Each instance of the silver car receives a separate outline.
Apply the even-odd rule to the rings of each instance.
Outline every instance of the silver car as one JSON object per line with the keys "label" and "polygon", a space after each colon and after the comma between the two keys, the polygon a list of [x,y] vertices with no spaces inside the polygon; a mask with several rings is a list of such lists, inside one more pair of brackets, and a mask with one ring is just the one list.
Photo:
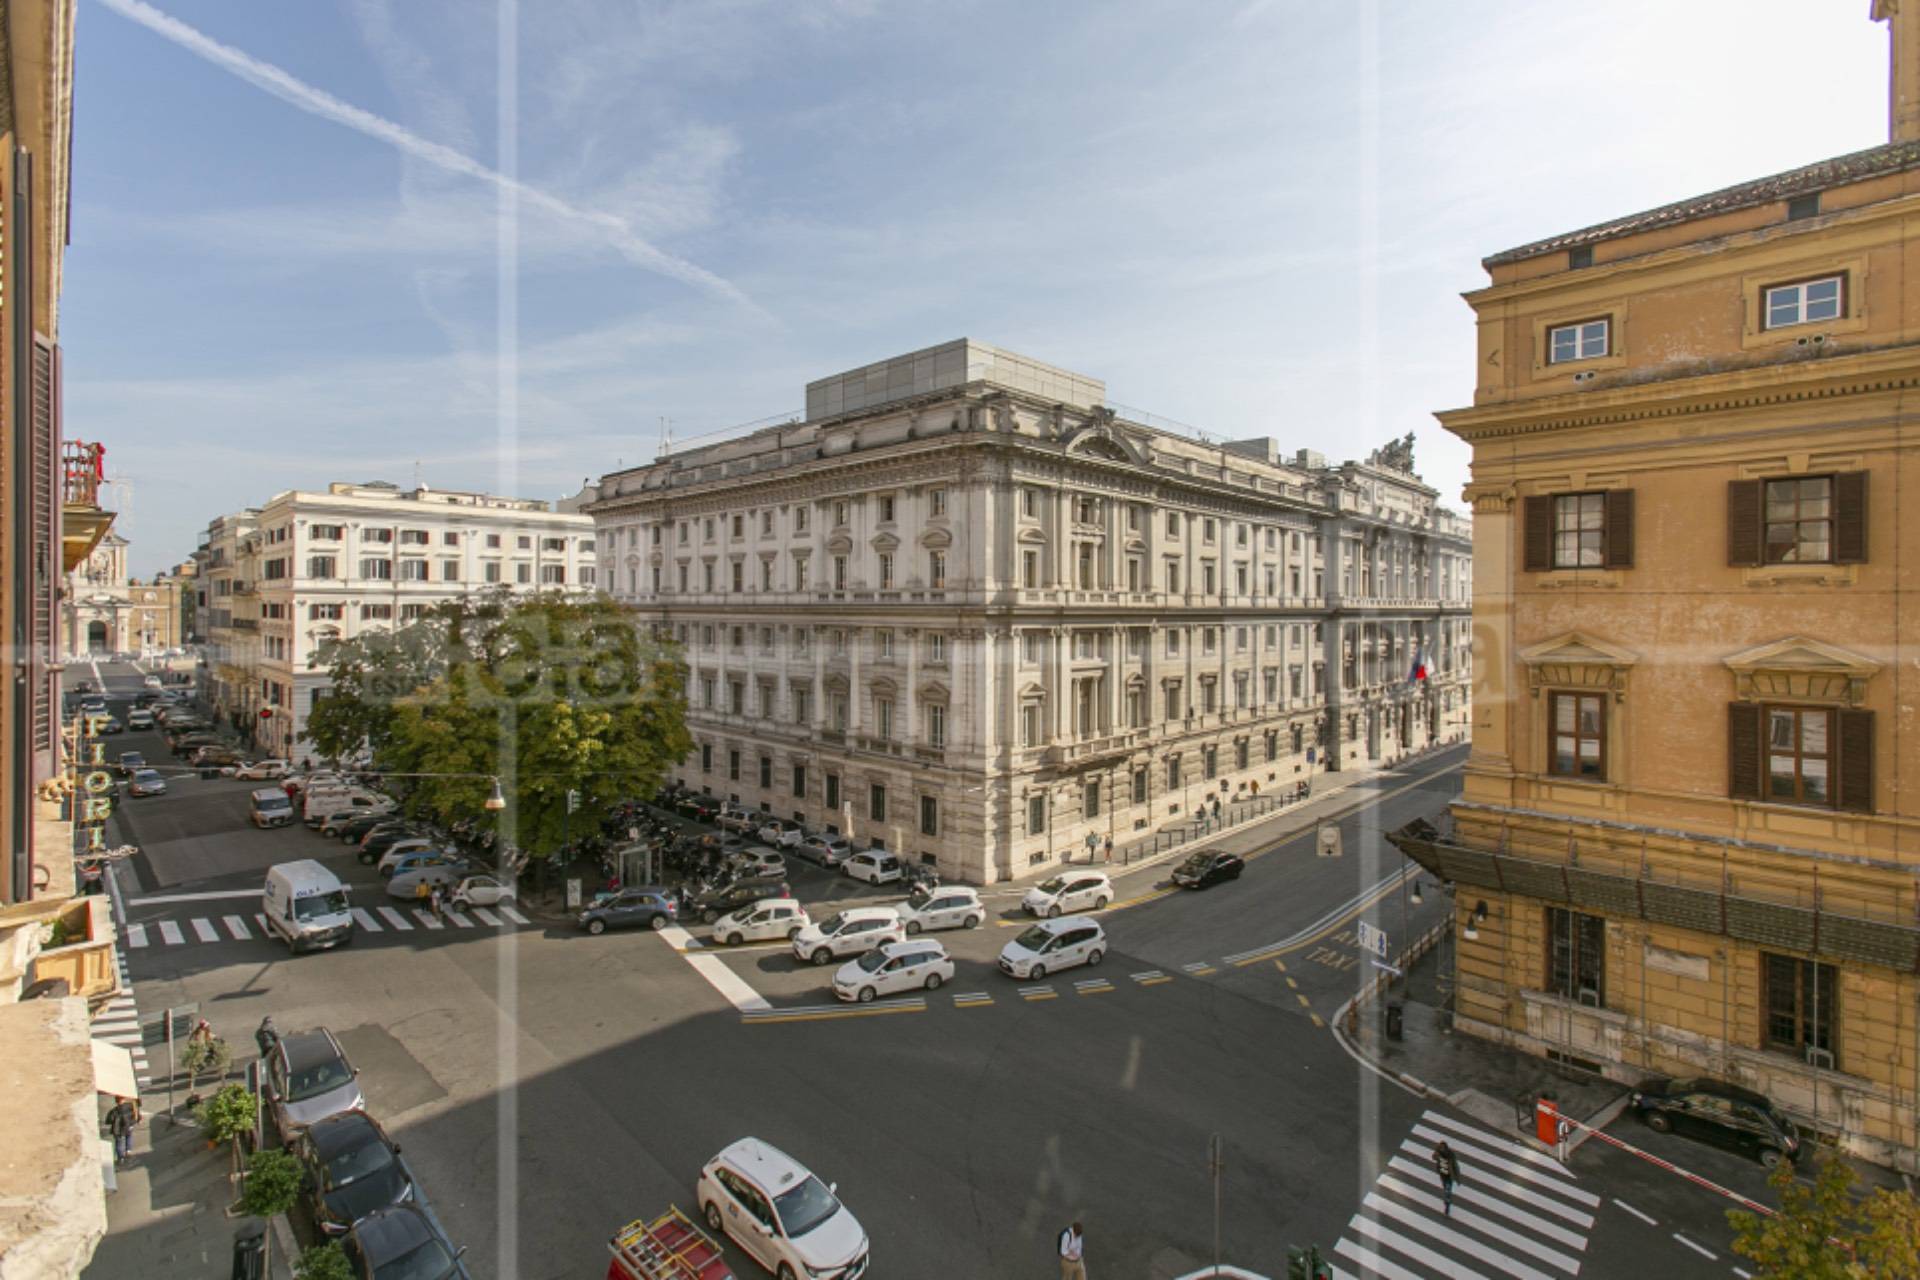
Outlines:
{"label": "silver car", "polygon": [[321,1028],[282,1037],[275,1043],[266,1060],[266,1089],[275,1122],[284,1139],[324,1118],[347,1110],[364,1109],[364,1100],[357,1082],[358,1073],[329,1029]]}
{"label": "silver car", "polygon": [[453,861],[415,864],[395,874],[389,882],[387,889],[388,896],[404,900],[413,900],[419,896],[419,886],[424,883],[430,890],[438,886],[447,896],[470,875],[470,868],[465,861]]}

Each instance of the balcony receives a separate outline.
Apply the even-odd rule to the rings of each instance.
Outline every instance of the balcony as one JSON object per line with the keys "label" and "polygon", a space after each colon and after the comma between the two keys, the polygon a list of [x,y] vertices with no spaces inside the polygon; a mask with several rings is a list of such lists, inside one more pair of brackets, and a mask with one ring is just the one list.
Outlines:
{"label": "balcony", "polygon": [[98,504],[100,488],[104,482],[104,445],[66,440],[62,446],[62,521],[63,571],[70,572],[87,559],[97,547],[114,522],[115,513],[101,509]]}

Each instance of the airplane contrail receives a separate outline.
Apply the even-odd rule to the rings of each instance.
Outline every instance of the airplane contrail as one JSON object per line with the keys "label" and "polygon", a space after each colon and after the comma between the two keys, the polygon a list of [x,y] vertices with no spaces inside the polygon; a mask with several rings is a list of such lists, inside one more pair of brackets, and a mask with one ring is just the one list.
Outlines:
{"label": "airplane contrail", "polygon": [[615,249],[637,266],[676,279],[761,314],[767,314],[733,283],[691,262],[657,248],[633,232],[630,223],[616,215],[580,207],[503,174],[454,149],[421,137],[399,124],[345,102],[279,68],[214,39],[141,0],[100,0],[101,4],[298,109],[380,140],[407,154],[454,173],[465,175],[510,191],[529,204],[559,216],[600,228]]}

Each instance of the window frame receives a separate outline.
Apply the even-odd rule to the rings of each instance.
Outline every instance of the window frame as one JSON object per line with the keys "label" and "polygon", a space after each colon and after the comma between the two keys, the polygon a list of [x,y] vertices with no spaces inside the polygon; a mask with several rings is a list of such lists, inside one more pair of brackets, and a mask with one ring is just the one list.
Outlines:
{"label": "window frame", "polygon": [[[1605,782],[1609,776],[1609,745],[1607,694],[1586,690],[1549,690],[1548,695],[1546,730],[1546,771],[1550,776],[1578,782]],[[1574,705],[1573,755],[1571,768],[1563,769],[1560,763],[1560,740],[1566,736],[1558,727],[1558,710],[1564,699]],[[1598,706],[1598,732],[1591,734],[1584,732],[1580,725],[1582,702],[1592,702]],[[1581,771],[1581,745],[1589,741],[1596,742],[1598,753],[1595,773]]]}
{"label": "window frame", "polygon": [[[1815,808],[1838,808],[1838,715],[1832,706],[1764,702],[1761,706],[1761,769],[1763,802]],[[1774,759],[1782,755],[1790,755],[1794,763],[1794,795],[1788,798],[1775,793]],[[1808,798],[1805,792],[1805,761],[1816,758],[1825,765],[1825,798]],[[1794,742],[1789,752],[1777,749],[1772,738],[1775,714],[1791,714],[1795,719]],[[1824,749],[1817,754],[1808,752],[1803,745],[1805,718],[1819,715],[1825,722]]]}
{"label": "window frame", "polygon": [[[1549,906],[1546,910],[1544,979],[1547,992],[1584,1005],[1581,992],[1592,991],[1595,996],[1594,1007],[1606,1008],[1606,918],[1565,908]],[[1596,972],[1588,972],[1589,963]]]}
{"label": "window frame", "polygon": [[[1761,951],[1760,976],[1761,991],[1759,1040],[1762,1051],[1789,1054],[1802,1061],[1810,1061],[1810,1051],[1828,1055],[1828,1069],[1838,1069],[1836,1041],[1840,987],[1838,966],[1775,952]],[[1791,975],[1791,1009],[1776,1008],[1784,970]],[[1791,1039],[1775,1036],[1776,1020],[1783,1014],[1792,1021]]]}
{"label": "window frame", "polygon": [[[1759,291],[1760,327],[1762,332],[1771,332],[1808,325],[1837,322],[1847,318],[1850,287],[1848,273],[1843,270],[1826,272],[1761,286]],[[1811,286],[1830,282],[1836,285],[1833,316],[1807,317],[1806,291]],[[1776,323],[1773,318],[1773,295],[1788,290],[1798,290],[1797,318]]]}
{"label": "window frame", "polygon": [[[1545,327],[1544,363],[1550,367],[1555,367],[1608,358],[1614,354],[1612,315],[1599,315],[1551,324]],[[1586,354],[1584,330],[1590,325],[1602,326],[1602,350]],[[1564,357],[1557,355],[1555,337],[1562,333],[1572,333],[1574,337],[1574,354]]]}
{"label": "window frame", "polygon": [[[1798,564],[1834,564],[1837,538],[1839,495],[1837,473],[1760,477],[1761,562],[1763,566]],[[1773,498],[1770,491],[1777,485],[1792,485],[1796,489],[1808,482],[1823,482],[1826,486],[1824,516],[1800,515],[1803,504],[1809,500],[1796,492],[1793,498],[1795,514],[1791,520],[1772,519]],[[1799,532],[1808,524],[1824,524],[1826,528],[1826,555],[1818,558],[1802,557],[1798,552],[1803,543]],[[1796,538],[1786,554],[1776,557],[1771,531],[1777,525],[1793,525]]]}

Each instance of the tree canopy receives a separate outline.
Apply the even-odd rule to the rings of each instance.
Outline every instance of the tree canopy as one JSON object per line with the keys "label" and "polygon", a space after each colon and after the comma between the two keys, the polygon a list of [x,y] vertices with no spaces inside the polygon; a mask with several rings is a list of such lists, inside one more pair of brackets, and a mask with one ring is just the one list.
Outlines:
{"label": "tree canopy", "polygon": [[1779,1198],[1779,1211],[1771,1218],[1740,1210],[1728,1211],[1728,1219],[1735,1232],[1734,1251],[1757,1264],[1756,1280],[1920,1280],[1920,1200],[1905,1192],[1877,1188],[1864,1196],[1855,1194],[1856,1174],[1839,1158],[1823,1158],[1811,1184],[1795,1178],[1792,1166],[1784,1163],[1768,1177]]}

